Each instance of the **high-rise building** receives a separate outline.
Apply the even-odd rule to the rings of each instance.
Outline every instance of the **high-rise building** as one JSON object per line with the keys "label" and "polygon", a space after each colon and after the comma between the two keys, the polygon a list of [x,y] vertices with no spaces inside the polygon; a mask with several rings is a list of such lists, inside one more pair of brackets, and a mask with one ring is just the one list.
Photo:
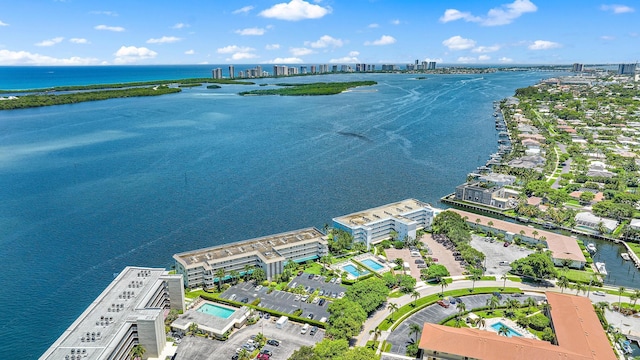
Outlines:
{"label": "high-rise building", "polygon": [[427,70],[435,70],[436,68],[436,63],[435,61],[431,61],[428,64],[428,66]]}
{"label": "high-rise building", "polygon": [[235,72],[234,67],[235,66],[231,65],[229,67],[229,77],[230,79],[234,79],[235,77]]}
{"label": "high-rise building", "polygon": [[316,72],[316,65],[311,65],[310,72],[313,74],[317,73]]}
{"label": "high-rise building", "polygon": [[221,79],[223,78],[222,74],[222,70],[221,68],[217,68],[212,70],[212,78],[215,79]]}
{"label": "high-rise building", "polygon": [[574,63],[572,67],[572,71],[575,72],[583,72],[584,68],[584,65],[580,63]]}
{"label": "high-rise building", "polygon": [[635,63],[631,63],[629,64],[619,64],[618,70],[618,74],[621,75],[635,75],[636,69],[636,65]]}

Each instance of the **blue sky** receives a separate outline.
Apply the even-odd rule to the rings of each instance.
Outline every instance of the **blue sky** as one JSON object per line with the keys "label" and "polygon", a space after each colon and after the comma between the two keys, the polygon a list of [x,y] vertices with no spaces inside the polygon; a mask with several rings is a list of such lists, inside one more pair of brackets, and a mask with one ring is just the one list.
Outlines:
{"label": "blue sky", "polygon": [[453,64],[546,64],[635,62],[640,60],[640,2],[628,0],[617,2],[558,0],[485,0],[481,1],[389,0],[258,0],[250,1],[178,0],[24,0],[16,1],[0,0],[0,65],[231,64],[259,64],[404,63],[427,60]]}

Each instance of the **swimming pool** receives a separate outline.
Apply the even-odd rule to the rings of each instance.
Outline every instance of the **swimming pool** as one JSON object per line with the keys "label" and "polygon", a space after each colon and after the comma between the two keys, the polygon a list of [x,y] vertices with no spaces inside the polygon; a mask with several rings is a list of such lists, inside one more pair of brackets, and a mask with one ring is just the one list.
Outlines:
{"label": "swimming pool", "polygon": [[378,262],[371,259],[366,259],[361,261],[364,265],[370,268],[375,271],[378,271],[384,268],[384,266],[379,263]]}
{"label": "swimming pool", "polygon": [[349,264],[342,267],[343,269],[344,270],[348,272],[353,276],[357,278],[358,277],[364,275],[368,273],[368,271],[364,270],[362,272],[358,271],[356,267],[354,265],[350,264]]}
{"label": "swimming pool", "polygon": [[512,337],[516,336],[518,337],[522,337],[522,335],[511,328],[505,324],[501,322],[498,322],[490,326],[497,332],[499,332],[500,328],[504,326],[505,327],[508,329],[507,336],[508,337]]}
{"label": "swimming pool", "polygon": [[197,311],[210,315],[226,319],[230,317],[236,310],[234,309],[224,307],[214,304],[209,303],[205,303],[197,309]]}

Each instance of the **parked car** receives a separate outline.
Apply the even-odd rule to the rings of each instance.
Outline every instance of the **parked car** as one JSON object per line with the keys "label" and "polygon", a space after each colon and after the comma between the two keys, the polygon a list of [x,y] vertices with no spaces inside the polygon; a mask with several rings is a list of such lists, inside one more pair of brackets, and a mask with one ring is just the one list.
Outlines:
{"label": "parked car", "polygon": [[269,313],[265,313],[264,316],[265,319],[269,319],[271,317]]}
{"label": "parked car", "polygon": [[312,294],[315,290],[315,288],[310,288],[308,291],[309,294]]}
{"label": "parked car", "polygon": [[268,341],[267,339],[267,344],[273,346],[278,346],[280,345],[280,341],[273,339],[269,339]]}
{"label": "parked car", "polygon": [[310,335],[313,336],[315,335],[318,330],[318,327],[317,326],[313,326],[310,331]]}
{"label": "parked car", "polygon": [[593,294],[596,295],[601,296],[605,296],[606,294],[604,292],[600,291],[594,291]]}
{"label": "parked car", "polygon": [[273,355],[272,351],[271,351],[267,349],[263,349],[259,352],[262,354],[265,354],[271,356]]}
{"label": "parked car", "polygon": [[309,274],[308,277],[308,279],[313,279],[314,277],[314,275],[313,274]]}
{"label": "parked car", "polygon": [[497,297],[499,298],[497,299],[502,299],[502,295],[498,292],[493,292],[493,295]]}
{"label": "parked car", "polygon": [[421,264],[417,265],[417,268],[421,269],[423,268],[427,268],[427,265],[425,264]]}
{"label": "parked car", "polygon": [[314,318],[314,314],[312,313],[311,313],[307,315],[308,320],[309,319],[313,319]]}
{"label": "parked car", "polygon": [[306,334],[306,332],[307,332],[309,328],[309,324],[305,324],[301,329],[301,334]]}
{"label": "parked car", "polygon": [[511,244],[509,242],[505,242],[503,246],[506,247],[507,247]]}
{"label": "parked car", "polygon": [[323,306],[325,304],[326,300],[324,299],[320,299],[320,301],[318,303],[319,306]]}
{"label": "parked car", "polygon": [[240,300],[242,301],[240,302],[244,303],[248,303],[248,300],[250,300],[246,297]]}
{"label": "parked car", "polygon": [[328,282],[332,283],[335,283],[336,279],[337,278],[330,278],[332,279]]}
{"label": "parked car", "polygon": [[296,295],[294,299],[294,301],[298,301],[302,298],[301,297],[300,295]]}
{"label": "parked car", "polygon": [[260,353],[256,358],[256,359],[261,360],[269,360],[270,358],[270,356],[266,354]]}
{"label": "parked car", "polygon": [[257,285],[259,286],[256,286],[255,290],[258,291],[262,289],[264,287],[261,285]]}
{"label": "parked car", "polygon": [[345,295],[345,293],[344,292],[340,292],[337,297],[340,299],[344,297]]}
{"label": "parked car", "polygon": [[324,294],[324,290],[320,290],[318,294],[318,296],[323,296]]}
{"label": "parked car", "polygon": [[303,273],[303,271],[300,271],[296,274],[299,276],[301,276]]}
{"label": "parked car", "polygon": [[308,297],[309,299],[309,295],[303,295],[305,296],[301,297],[300,301],[304,302],[307,301]]}
{"label": "parked car", "polygon": [[231,359],[232,360],[237,360],[239,359],[239,355],[238,354],[234,354]]}
{"label": "parked car", "polygon": [[445,308],[448,308],[450,305],[446,303],[442,300],[438,300],[437,303],[439,305]]}
{"label": "parked car", "polygon": [[314,297],[313,301],[312,299],[312,304],[317,304],[319,302],[320,298],[318,297]]}

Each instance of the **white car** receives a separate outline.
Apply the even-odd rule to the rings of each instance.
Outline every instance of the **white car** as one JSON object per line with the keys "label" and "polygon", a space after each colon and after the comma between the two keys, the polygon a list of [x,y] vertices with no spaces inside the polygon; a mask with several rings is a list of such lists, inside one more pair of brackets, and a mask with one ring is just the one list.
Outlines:
{"label": "white car", "polygon": [[605,296],[606,294],[604,292],[600,291],[594,291],[593,294],[596,295],[601,296]]}
{"label": "white car", "polygon": [[318,303],[320,299],[319,297],[315,297],[312,301],[313,304],[317,304]]}
{"label": "white car", "polygon": [[255,290],[258,291],[262,289],[264,287],[261,285],[257,285],[259,286],[256,286]]}
{"label": "white car", "polygon": [[301,295],[296,295],[294,299],[294,301],[299,301],[301,297],[299,296]]}

